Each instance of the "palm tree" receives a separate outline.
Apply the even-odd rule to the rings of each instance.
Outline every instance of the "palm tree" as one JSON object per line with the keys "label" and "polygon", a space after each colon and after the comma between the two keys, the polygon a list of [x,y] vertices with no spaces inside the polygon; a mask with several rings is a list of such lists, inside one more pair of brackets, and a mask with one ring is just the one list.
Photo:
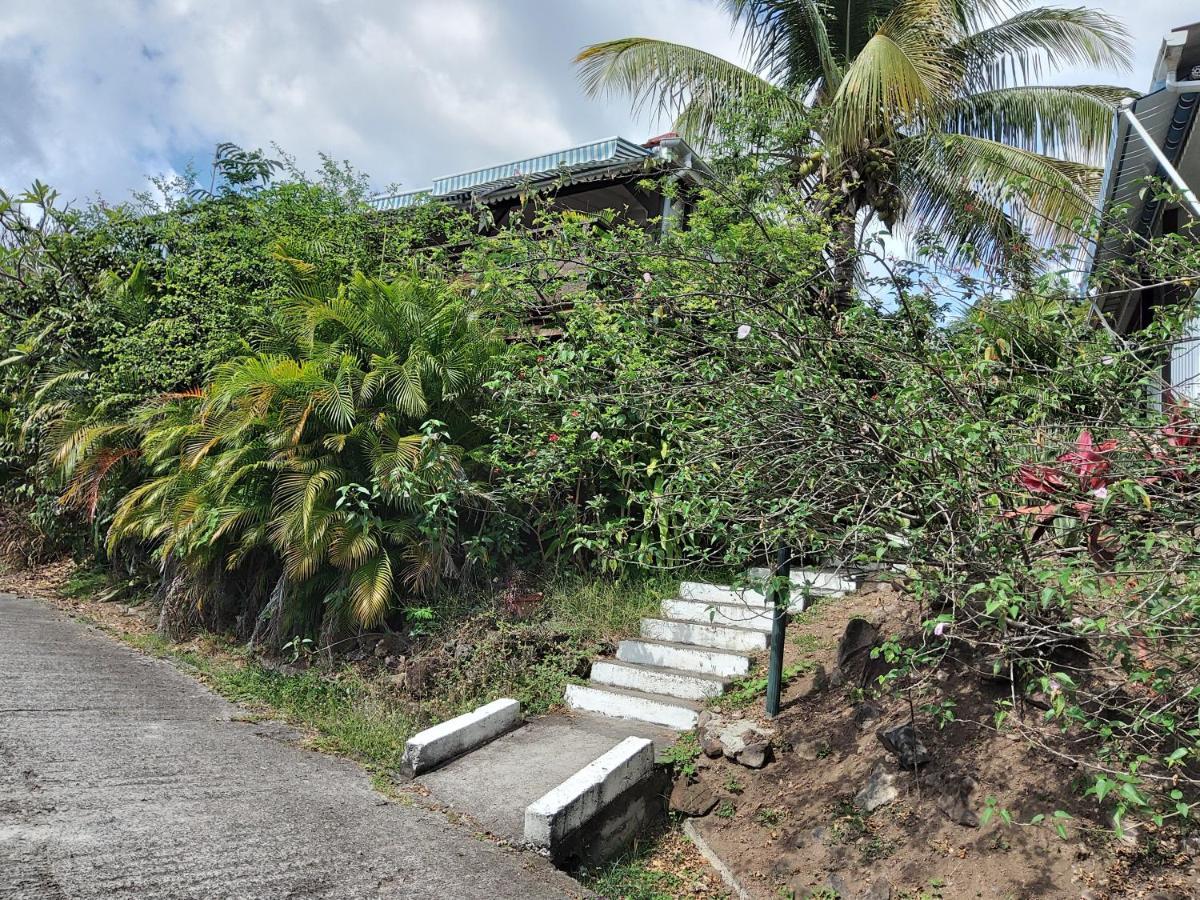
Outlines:
{"label": "palm tree", "polygon": [[300,271],[294,295],[284,304],[276,329],[257,336],[258,351],[220,365],[203,391],[157,399],[137,410],[127,424],[150,477],[122,497],[108,535],[111,547],[131,538],[155,545],[164,566],[202,583],[238,570],[270,568],[276,584],[259,608],[253,639],[270,643],[318,627],[325,638],[344,623],[375,624],[394,607],[402,587],[419,594],[462,566],[468,515],[491,507],[465,471],[464,456],[478,439],[472,419],[484,383],[504,346],[492,312],[464,288],[410,273],[388,282],[357,275],[342,285],[314,282],[310,264],[288,259]]}
{"label": "palm tree", "polygon": [[[987,263],[1002,260],[1030,239],[1043,245],[1070,239],[1079,220],[1091,213],[1115,103],[1131,92],[1111,85],[1041,86],[1032,82],[1045,71],[1070,65],[1126,67],[1130,48],[1125,31],[1114,19],[1090,9],[1028,8],[1027,0],[721,0],[742,33],[749,69],[691,47],[647,38],[625,38],[588,46],[575,57],[585,88],[592,95],[616,91],[631,96],[636,111],[652,107],[675,116],[678,132],[703,145],[726,117],[750,106],[765,108],[782,123],[810,121],[820,153],[797,157],[799,181],[816,195],[837,197],[846,247],[873,216],[889,227],[898,222],[909,235],[923,228],[936,233],[953,254]],[[844,250],[840,268],[835,257],[835,277],[845,277],[850,255]]]}

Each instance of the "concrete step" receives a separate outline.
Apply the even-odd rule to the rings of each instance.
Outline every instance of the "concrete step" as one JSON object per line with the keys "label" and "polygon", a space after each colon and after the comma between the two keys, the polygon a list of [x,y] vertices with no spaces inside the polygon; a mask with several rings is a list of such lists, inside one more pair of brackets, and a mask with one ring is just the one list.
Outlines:
{"label": "concrete step", "polygon": [[766,608],[739,603],[710,603],[702,601],[677,599],[666,599],[661,604],[662,618],[719,625],[735,625],[739,627],[755,629],[769,633],[772,627],[772,612]]}
{"label": "concrete step", "polygon": [[[861,586],[863,579],[862,573],[851,569],[823,569],[801,568],[790,571],[790,579],[793,586],[793,591],[806,585],[812,594],[840,594],[856,591]],[[750,568],[748,572],[749,578],[757,582],[761,582],[768,578],[770,574],[768,568]]]}
{"label": "concrete step", "polygon": [[605,685],[631,689],[648,693],[698,701],[722,695],[726,686],[726,679],[718,676],[700,674],[661,667],[631,664],[610,660],[599,660],[592,665],[591,682],[597,685]]}
{"label": "concrete step", "polygon": [[641,622],[640,635],[645,638],[746,653],[758,652],[766,649],[769,635],[759,630],[719,624],[709,624],[668,619],[644,618]]}
{"label": "concrete step", "polygon": [[616,718],[633,719],[665,726],[682,731],[694,728],[703,705],[697,702],[656,694],[610,686],[601,687],[571,684],[566,689],[565,700],[569,708],[599,713]]}
{"label": "concrete step", "polygon": [[679,599],[719,604],[740,604],[754,608],[764,608],[766,601],[764,595],[758,590],[751,588],[734,588],[699,582],[685,582],[680,585]]}
{"label": "concrete step", "polygon": [[727,677],[745,675],[750,670],[750,660],[748,656],[721,650],[680,643],[647,639],[622,640],[618,645],[617,658],[625,662]]}

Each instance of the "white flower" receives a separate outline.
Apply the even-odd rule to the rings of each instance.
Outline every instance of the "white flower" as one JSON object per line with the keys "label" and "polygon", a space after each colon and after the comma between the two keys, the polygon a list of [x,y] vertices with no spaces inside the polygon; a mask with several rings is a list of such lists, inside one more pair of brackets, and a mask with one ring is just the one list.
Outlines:
{"label": "white flower", "polygon": [[1106,486],[1102,486],[1095,489],[1090,493],[1098,499],[1103,500],[1108,497],[1108,490]]}
{"label": "white flower", "polygon": [[650,272],[644,272],[642,277],[645,284],[650,284],[654,278]]}
{"label": "white flower", "polygon": [[601,434],[597,431],[594,430],[591,434],[590,437],[593,441],[601,439]]}
{"label": "white flower", "polygon": [[744,339],[749,336],[751,330],[751,326],[744,324],[738,327],[736,334],[737,339],[740,340]]}
{"label": "white flower", "polygon": [[944,636],[950,624],[946,622],[938,622],[933,629],[934,634],[939,637]]}
{"label": "white flower", "polygon": [[1102,363],[1106,365],[1112,365],[1114,362],[1114,358],[1110,355],[1105,355],[1102,359]]}

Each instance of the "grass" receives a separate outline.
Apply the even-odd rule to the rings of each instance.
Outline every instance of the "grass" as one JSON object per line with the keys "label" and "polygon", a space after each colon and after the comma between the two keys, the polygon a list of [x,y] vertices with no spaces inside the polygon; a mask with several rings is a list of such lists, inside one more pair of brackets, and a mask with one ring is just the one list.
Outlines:
{"label": "grass", "polygon": [[313,732],[312,746],[317,749],[353,758],[374,769],[391,770],[398,766],[407,737],[423,724],[422,717],[388,694],[383,687],[349,668],[328,672],[313,669],[297,673],[283,673],[267,668],[222,640],[209,636],[186,645],[175,645],[154,634],[120,634],[125,642],[143,651],[192,668],[198,676],[225,698]]}
{"label": "grass", "polygon": [[663,576],[645,579],[613,580],[572,576],[558,576],[545,586],[543,602],[552,620],[573,623],[593,634],[608,637],[636,634],[642,617],[658,614],[662,599],[678,594],[680,578]]}
{"label": "grass", "polygon": [[615,900],[675,900],[682,897],[704,899],[730,896],[723,886],[714,887],[717,883],[706,863],[698,854],[693,845],[674,828],[664,827],[636,845],[631,851],[604,866],[580,871],[577,875],[588,888],[600,897]]}
{"label": "grass", "polygon": [[[448,641],[464,652],[438,656],[439,666],[418,699],[404,695],[386,681],[386,673],[376,676],[348,665],[282,672],[262,663],[227,638],[207,634],[185,644],[174,644],[156,635],[108,629],[133,647],[190,668],[219,694],[261,716],[277,718],[310,732],[313,748],[349,757],[380,773],[398,767],[406,739],[418,729],[504,696],[518,699],[527,715],[540,715],[561,703],[566,684],[585,675],[592,660],[610,649],[607,641],[636,631],[639,620],[679,587],[676,578],[619,581],[564,575],[536,585],[544,594],[525,620],[497,615],[495,591],[441,596],[435,603],[437,621],[426,646],[433,655]],[[81,571],[74,574],[63,592],[75,599],[95,598],[113,590],[114,583],[106,572]]]}

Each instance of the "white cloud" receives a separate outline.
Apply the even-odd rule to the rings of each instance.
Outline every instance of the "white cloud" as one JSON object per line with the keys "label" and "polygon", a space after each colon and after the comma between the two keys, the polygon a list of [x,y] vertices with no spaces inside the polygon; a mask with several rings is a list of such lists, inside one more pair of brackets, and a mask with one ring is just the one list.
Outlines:
{"label": "white cloud", "polygon": [[[736,59],[739,47],[716,0],[371,0],[270,3],[241,0],[47,0],[0,0],[0,184],[11,189],[42,177],[71,197],[100,192],[115,199],[144,184],[144,175],[180,168],[191,158],[203,169],[214,144],[227,139],[252,148],[276,142],[310,167],[321,150],[370,172],[377,184],[399,181],[416,188],[443,174],[511,159],[614,133],[639,139],[662,128],[663,122],[633,121],[623,101],[589,100],[579,88],[569,59],[586,43],[628,35],[646,35],[684,42]],[[1063,72],[1054,81],[1110,80],[1144,88],[1162,34],[1188,19],[1176,0],[1142,0],[1133,14],[1125,0],[1095,3],[1125,18],[1133,30],[1137,48],[1131,73]]]}

